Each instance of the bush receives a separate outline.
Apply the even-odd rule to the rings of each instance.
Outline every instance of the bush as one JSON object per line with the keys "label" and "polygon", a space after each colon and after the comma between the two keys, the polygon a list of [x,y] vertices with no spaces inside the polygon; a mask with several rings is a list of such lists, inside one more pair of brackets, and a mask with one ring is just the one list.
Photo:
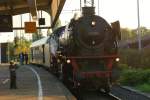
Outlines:
{"label": "bush", "polygon": [[119,63],[118,66],[118,67],[121,71],[124,70],[129,69],[129,66],[127,64],[123,64]]}
{"label": "bush", "polygon": [[136,86],[142,84],[149,83],[150,81],[150,68],[149,70],[137,69],[128,69],[123,71],[120,79],[119,82],[124,85],[132,86]]}
{"label": "bush", "polygon": [[142,51],[141,58],[141,65],[143,65],[143,67],[148,68],[150,68],[150,62],[149,64],[150,60],[150,49],[146,49]]}
{"label": "bush", "polygon": [[128,64],[126,65],[131,66],[135,68],[142,68],[140,67],[145,68],[150,68],[150,62],[149,64],[150,60],[150,50],[148,49],[144,49],[143,51],[139,52],[138,50],[132,49],[120,49],[119,51],[120,59],[121,57],[120,62],[123,64]]}
{"label": "bush", "polygon": [[135,87],[137,89],[143,92],[148,92],[149,94],[150,90],[150,84],[145,84],[147,83],[140,85],[139,85]]}

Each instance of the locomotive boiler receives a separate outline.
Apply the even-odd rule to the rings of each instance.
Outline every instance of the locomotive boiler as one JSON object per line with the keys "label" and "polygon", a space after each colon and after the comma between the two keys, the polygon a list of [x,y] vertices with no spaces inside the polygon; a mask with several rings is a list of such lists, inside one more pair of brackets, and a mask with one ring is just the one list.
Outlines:
{"label": "locomotive boiler", "polygon": [[120,38],[120,30],[119,21],[115,22],[110,25],[103,18],[94,14],[94,7],[83,7],[82,10],[82,16],[77,19],[75,17],[71,20],[69,24],[58,29],[50,36],[50,41],[51,61],[51,70],[61,79],[66,83],[70,83],[73,87],[77,88],[92,89],[101,89],[101,88],[105,90],[105,92],[109,92],[110,90],[110,85],[112,81],[113,77],[113,73],[112,71],[117,65],[117,61],[119,61],[118,55],[117,53],[118,49],[117,42]]}

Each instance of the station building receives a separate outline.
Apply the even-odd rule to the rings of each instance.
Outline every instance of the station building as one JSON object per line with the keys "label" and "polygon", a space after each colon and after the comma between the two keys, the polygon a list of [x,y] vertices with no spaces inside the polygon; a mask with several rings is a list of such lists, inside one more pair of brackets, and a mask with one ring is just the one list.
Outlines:
{"label": "station building", "polygon": [[9,59],[8,51],[8,47],[9,43],[13,42],[14,40],[14,36],[13,32],[0,32],[0,63],[8,63],[8,57]]}
{"label": "station building", "polygon": [[7,63],[8,61],[7,48],[8,43],[0,43],[0,63]]}

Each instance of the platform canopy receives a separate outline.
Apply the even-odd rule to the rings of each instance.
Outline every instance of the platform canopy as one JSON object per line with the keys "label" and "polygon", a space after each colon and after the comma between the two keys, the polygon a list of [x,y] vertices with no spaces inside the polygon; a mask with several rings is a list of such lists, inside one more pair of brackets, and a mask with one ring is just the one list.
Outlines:
{"label": "platform canopy", "polygon": [[63,7],[66,0],[0,0],[0,14],[7,14],[16,15],[26,13],[31,13],[32,17],[35,18],[37,17],[37,10],[43,10],[49,13],[51,17],[52,22],[51,25],[52,28],[55,24]]}

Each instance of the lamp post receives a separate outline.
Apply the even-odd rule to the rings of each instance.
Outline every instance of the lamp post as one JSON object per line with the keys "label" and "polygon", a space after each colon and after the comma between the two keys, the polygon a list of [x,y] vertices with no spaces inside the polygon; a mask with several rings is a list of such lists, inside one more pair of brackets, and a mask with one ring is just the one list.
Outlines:
{"label": "lamp post", "polygon": [[140,26],[140,20],[139,7],[139,0],[137,0],[137,12],[138,24],[137,34],[138,36],[138,48],[140,52],[142,48],[141,45],[141,39]]}
{"label": "lamp post", "polygon": [[98,1],[98,16],[99,14],[99,7],[100,9],[99,4],[99,0]]}

